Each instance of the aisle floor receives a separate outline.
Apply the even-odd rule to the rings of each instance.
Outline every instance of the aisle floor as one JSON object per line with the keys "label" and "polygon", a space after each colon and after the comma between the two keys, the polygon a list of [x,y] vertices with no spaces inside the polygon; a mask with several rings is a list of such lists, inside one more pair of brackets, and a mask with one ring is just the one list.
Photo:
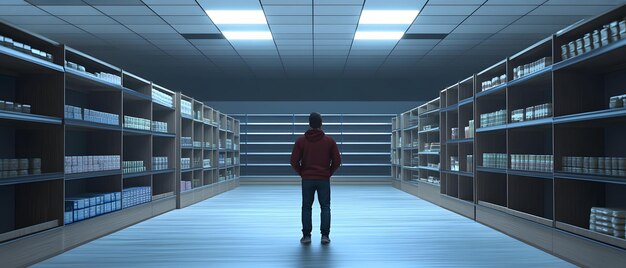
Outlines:
{"label": "aisle floor", "polygon": [[96,240],[36,265],[36,267],[193,267],[436,267],[569,267],[573,265],[480,224],[386,185],[369,185],[365,186],[333,185],[331,207],[332,211],[331,244],[323,247],[319,242],[319,204],[314,205],[314,228],[313,243],[307,247],[300,244],[300,187],[295,185],[243,185],[234,190],[181,210],[173,211]]}

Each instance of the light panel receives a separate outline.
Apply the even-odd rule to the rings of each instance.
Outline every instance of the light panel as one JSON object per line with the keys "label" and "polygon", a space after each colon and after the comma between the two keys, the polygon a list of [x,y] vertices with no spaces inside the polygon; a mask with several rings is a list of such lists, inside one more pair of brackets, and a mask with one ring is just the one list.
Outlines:
{"label": "light panel", "polygon": [[261,10],[206,10],[207,14],[213,22],[213,23],[217,25],[224,24],[263,24],[267,25],[267,21],[264,12]]}
{"label": "light panel", "polygon": [[363,10],[360,17],[359,24],[412,24],[415,19],[420,11],[418,10]]}
{"label": "light panel", "polygon": [[372,31],[356,31],[354,39],[357,40],[399,40],[403,37],[404,33],[405,32],[399,31],[378,31],[380,32]]}
{"label": "light panel", "polygon": [[272,35],[270,31],[223,31],[222,33],[226,39],[231,40],[273,40]]}

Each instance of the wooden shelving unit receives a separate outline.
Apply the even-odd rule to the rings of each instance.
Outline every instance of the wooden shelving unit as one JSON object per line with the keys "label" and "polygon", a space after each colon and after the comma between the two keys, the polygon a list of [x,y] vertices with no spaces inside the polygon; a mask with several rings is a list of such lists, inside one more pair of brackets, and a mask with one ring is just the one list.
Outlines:
{"label": "wooden shelving unit", "polygon": [[[178,120],[177,130],[182,134],[178,138],[177,147],[180,157],[176,159],[179,170],[177,184],[180,193],[177,207],[182,208],[196,203],[237,186],[240,174],[239,165],[239,121],[227,115],[215,110],[192,98],[176,92],[176,99],[179,104],[176,112]],[[190,107],[187,111],[182,107]]]}
{"label": "wooden shelving unit", "polygon": [[[589,51],[584,48],[577,52],[585,52],[574,57],[563,58],[560,48],[614,21],[624,19],[626,5],[579,23],[545,39],[442,91],[440,95],[441,137],[441,195],[434,196],[395,182],[395,186],[439,205],[487,225],[581,266],[618,266],[626,260],[626,239],[589,230],[591,207],[626,208],[626,171],[621,171],[619,163],[626,167],[626,143],[622,140],[626,133],[626,108],[610,108],[610,97],[626,94],[624,83],[626,79],[626,37],[619,37]],[[464,128],[472,118],[476,121],[473,137],[465,137]],[[465,156],[473,153],[474,164],[469,166]],[[454,165],[451,157],[458,157],[459,169]],[[458,136],[452,136],[452,128],[458,128]],[[400,164],[407,160],[401,155]],[[500,111],[492,116],[483,115]],[[618,167],[613,168],[613,160]],[[502,154],[497,156],[483,154]]]}
{"label": "wooden shelving unit", "polygon": [[[5,141],[0,148],[0,256],[5,266],[26,266],[110,233],[179,207],[185,193],[180,193],[181,174],[190,174],[189,179],[196,179],[199,190],[192,193],[194,203],[238,186],[239,169],[238,164],[239,122],[191,99],[197,117],[181,118],[178,99],[181,95],[84,53],[6,24],[0,24],[0,34],[38,50],[17,49],[0,45],[0,136]],[[218,167],[219,116],[231,121],[226,136],[235,144],[227,153],[233,161],[227,169],[230,180],[220,183]],[[191,172],[180,172],[180,158],[184,154],[199,160],[200,166]],[[180,135],[187,135],[203,143],[189,149],[180,148]],[[90,205],[74,210],[66,202],[74,199],[89,200]],[[124,195],[137,187],[143,189],[141,202]],[[143,161],[132,169],[124,169],[124,161]],[[42,57],[39,51],[48,52],[49,58]],[[79,219],[73,211],[82,211]],[[204,159],[209,160],[203,168]]]}

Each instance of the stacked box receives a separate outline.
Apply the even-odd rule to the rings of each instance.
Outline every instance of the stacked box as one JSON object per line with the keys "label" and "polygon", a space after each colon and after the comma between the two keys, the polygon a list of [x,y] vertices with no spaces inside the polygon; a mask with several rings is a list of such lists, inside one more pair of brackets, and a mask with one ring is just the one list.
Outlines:
{"label": "stacked box", "polygon": [[32,175],[36,175],[41,174],[41,158],[35,158],[29,159],[23,158],[21,159],[0,159],[0,178],[5,178],[21,176]]}
{"label": "stacked box", "polygon": [[224,154],[220,154],[219,157],[219,166],[225,166],[226,164],[225,156]]}
{"label": "stacked box", "polygon": [[168,133],[168,126],[167,122],[153,121],[152,122],[152,131],[157,132],[164,133]]}
{"label": "stacked box", "polygon": [[626,177],[626,157],[581,157],[565,156],[562,160],[563,172],[590,174]]}
{"label": "stacked box", "polygon": [[601,28],[585,34],[581,37],[561,46],[561,55],[563,60],[578,56],[618,41],[622,39],[626,38],[626,19],[620,19],[622,20],[610,22]]}
{"label": "stacked box", "polygon": [[473,159],[473,155],[467,155],[466,158],[466,171],[468,172],[472,172],[474,171],[473,166],[474,162]]}
{"label": "stacked box", "polygon": [[15,102],[0,100],[0,110],[2,110],[12,112],[26,113],[30,114],[31,112],[31,105],[26,104],[22,104]]}
{"label": "stacked box", "polygon": [[184,116],[189,117],[191,118],[193,114],[191,102],[185,100],[181,100],[181,114]]}
{"label": "stacked box", "polygon": [[152,100],[156,103],[160,104],[164,106],[172,108],[174,107],[173,102],[173,100],[172,96],[171,96],[153,88],[152,89]]}
{"label": "stacked box", "polygon": [[552,65],[552,57],[544,57],[534,62],[527,64],[519,66],[513,69],[513,74],[514,78],[512,79],[517,79],[531,74],[539,71],[543,69],[548,66]]}
{"label": "stacked box", "polygon": [[193,143],[192,143],[194,147],[202,147],[202,141],[193,141]]}
{"label": "stacked box", "polygon": [[590,222],[589,229],[592,231],[621,238],[626,238],[625,234],[626,232],[626,210],[624,209],[616,208],[592,207],[590,211]]}
{"label": "stacked box", "polygon": [[192,137],[182,137],[180,138],[181,144],[181,146],[185,147],[189,147],[193,146],[193,144]]}
{"label": "stacked box", "polygon": [[203,162],[203,168],[211,168],[211,159],[204,159]]}
{"label": "stacked box", "polygon": [[450,159],[450,170],[453,171],[459,171],[459,160],[457,156],[451,156]]}
{"label": "stacked box", "polygon": [[614,96],[610,98],[609,103],[609,108],[611,109],[622,108],[626,106],[625,104],[626,100],[626,94],[623,95],[615,96]]}
{"label": "stacked box", "polygon": [[473,138],[474,136],[474,120],[469,120],[468,126],[464,127],[465,138]]}
{"label": "stacked box", "polygon": [[480,115],[480,127],[485,127],[496,126],[506,124],[506,114],[507,114],[506,110],[500,110],[495,112],[483,114]]}
{"label": "stacked box", "polygon": [[69,174],[75,173],[90,172],[112,170],[120,170],[120,160],[121,160],[119,155],[103,155],[101,156],[65,156],[65,173]]}
{"label": "stacked box", "polygon": [[115,114],[97,111],[88,109],[84,109],[84,111],[83,120],[87,121],[92,122],[110,125],[119,125],[119,115]]}
{"label": "stacked box", "polygon": [[144,164],[144,161],[123,161],[123,173],[133,173],[144,172],[147,170]]}
{"label": "stacked box", "polygon": [[483,167],[495,168],[506,169],[507,167],[507,155],[504,153],[483,153]]}
{"label": "stacked box", "polygon": [[92,75],[100,79],[110,83],[121,85],[121,77],[118,75],[113,74],[104,72],[98,72],[94,74],[92,74]]}
{"label": "stacked box", "polygon": [[182,181],[180,182],[181,192],[187,191],[192,189],[192,182],[190,181]]}
{"label": "stacked box", "polygon": [[152,164],[153,170],[164,170],[169,168],[168,156],[161,156],[159,157],[153,157],[152,160]]}
{"label": "stacked box", "polygon": [[53,62],[53,57],[51,54],[37,48],[31,47],[30,45],[18,42],[9,37],[4,36],[0,35],[0,45],[4,46],[17,51],[28,54],[35,57],[45,60],[49,62]]}
{"label": "stacked box", "polygon": [[511,169],[520,170],[540,171],[545,172],[553,172],[553,155],[538,155],[516,154],[511,154]]}
{"label": "stacked box", "polygon": [[82,108],[69,105],[65,105],[65,118],[70,119],[84,120],[83,119],[82,112]]}
{"label": "stacked box", "polygon": [[129,116],[124,115],[124,127],[126,128],[151,131],[151,121],[147,119]]}
{"label": "stacked box", "polygon": [[112,193],[96,193],[86,194],[74,197],[67,197],[65,200],[64,219],[64,223],[67,224],[95,217],[121,209],[121,192],[114,192]]}
{"label": "stacked box", "polygon": [[181,169],[187,169],[191,168],[191,158],[181,158]]}
{"label": "stacked box", "polygon": [[504,74],[499,76],[498,76],[491,79],[492,80],[485,81],[481,83],[481,91],[485,91],[489,89],[505,83],[507,82],[507,79],[506,74]]}
{"label": "stacked box", "polygon": [[451,139],[458,139],[459,137],[459,129],[455,127],[456,128],[451,128]]}
{"label": "stacked box", "polygon": [[122,208],[126,208],[137,205],[149,202],[151,201],[152,195],[151,187],[147,186],[141,187],[135,187],[124,189],[122,192]]}

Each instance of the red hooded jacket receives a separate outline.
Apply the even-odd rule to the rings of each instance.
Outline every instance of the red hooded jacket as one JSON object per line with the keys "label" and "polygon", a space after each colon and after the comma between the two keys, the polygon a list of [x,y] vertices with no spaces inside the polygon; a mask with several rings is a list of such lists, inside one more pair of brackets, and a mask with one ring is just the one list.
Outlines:
{"label": "red hooded jacket", "polygon": [[323,179],[328,180],[340,166],[341,162],[340,154],[336,142],[330,136],[326,136],[324,132],[320,129],[309,129],[303,136],[299,137],[294,145],[291,157],[291,165],[301,178],[306,179]]}

